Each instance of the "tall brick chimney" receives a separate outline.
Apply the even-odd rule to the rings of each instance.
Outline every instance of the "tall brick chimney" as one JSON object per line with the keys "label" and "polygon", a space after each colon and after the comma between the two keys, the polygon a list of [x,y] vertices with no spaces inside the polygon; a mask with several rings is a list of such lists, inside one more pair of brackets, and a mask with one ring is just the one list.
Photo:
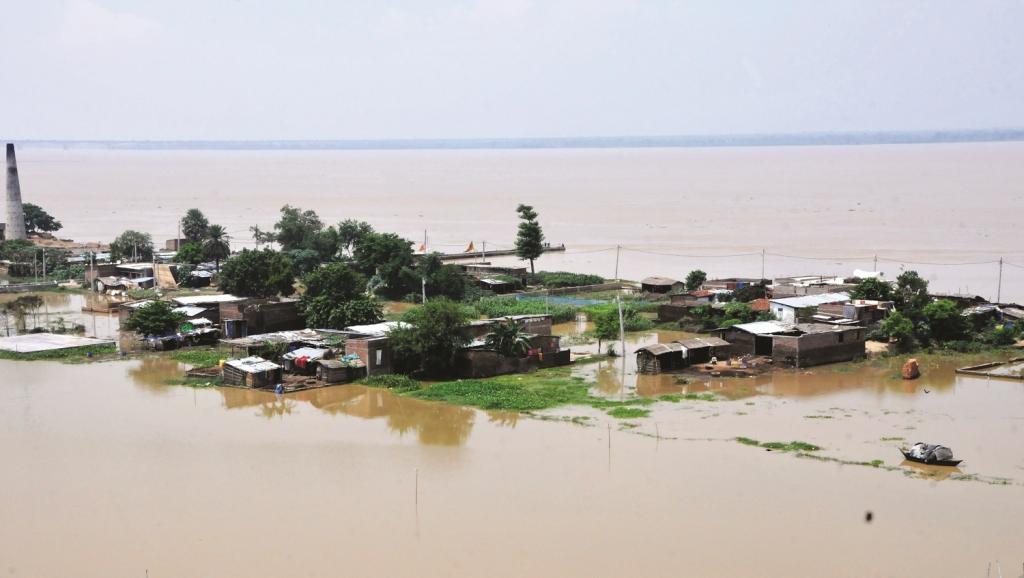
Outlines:
{"label": "tall brick chimney", "polygon": [[7,143],[6,148],[6,227],[5,236],[6,240],[26,239],[25,220],[21,196],[14,145],[13,143]]}

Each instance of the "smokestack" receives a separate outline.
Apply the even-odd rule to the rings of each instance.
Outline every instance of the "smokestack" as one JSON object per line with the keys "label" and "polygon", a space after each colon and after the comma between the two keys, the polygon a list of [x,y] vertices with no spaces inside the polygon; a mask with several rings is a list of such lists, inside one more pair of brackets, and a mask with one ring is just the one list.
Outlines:
{"label": "smokestack", "polygon": [[22,202],[14,147],[14,143],[7,143],[6,148],[6,214],[7,218],[5,236],[7,240],[23,240],[27,238],[25,227],[25,220]]}

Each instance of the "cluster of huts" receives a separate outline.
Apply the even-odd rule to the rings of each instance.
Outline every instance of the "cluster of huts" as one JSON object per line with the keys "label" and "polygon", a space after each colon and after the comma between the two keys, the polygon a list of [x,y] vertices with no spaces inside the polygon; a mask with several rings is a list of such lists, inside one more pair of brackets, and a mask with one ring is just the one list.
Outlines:
{"label": "cluster of huts", "polygon": [[751,309],[767,320],[736,324],[711,331],[709,337],[648,346],[637,350],[638,371],[652,373],[674,370],[705,362],[712,358],[719,360],[758,356],[769,358],[777,365],[801,367],[852,360],[864,356],[867,327],[883,319],[893,307],[892,302],[853,300],[847,292],[857,285],[857,279],[815,276],[774,279],[732,278],[707,280],[697,289],[688,291],[680,282],[661,278],[645,278],[643,286],[668,295],[668,302],[658,307],[661,321],[675,321],[683,318],[697,307],[724,308],[735,291],[754,286],[764,286],[765,297],[750,301]]}

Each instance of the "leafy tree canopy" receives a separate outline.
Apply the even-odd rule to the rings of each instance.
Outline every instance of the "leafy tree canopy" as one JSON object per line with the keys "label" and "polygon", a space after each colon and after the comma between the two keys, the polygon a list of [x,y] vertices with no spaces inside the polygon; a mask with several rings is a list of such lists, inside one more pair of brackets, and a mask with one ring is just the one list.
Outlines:
{"label": "leafy tree canopy", "polygon": [[374,229],[368,222],[351,219],[347,219],[337,225],[338,243],[338,250],[351,255],[356,245],[369,235],[374,233]]}
{"label": "leafy tree canopy", "polygon": [[398,366],[417,366],[428,375],[439,376],[451,375],[456,354],[471,341],[467,326],[473,317],[469,310],[448,299],[438,298],[407,312],[403,319],[408,325],[392,330],[389,334],[390,342]]}
{"label": "leafy tree canopy", "polygon": [[182,235],[188,242],[195,243],[201,243],[205,238],[209,224],[208,220],[202,212],[197,208],[190,208],[180,221]]}
{"label": "leafy tree canopy", "polygon": [[150,234],[132,230],[127,230],[117,237],[110,245],[111,261],[120,261],[124,260],[136,262],[142,262],[151,261],[153,257],[154,249],[152,238]]}
{"label": "leafy tree canopy", "polygon": [[226,261],[220,275],[220,288],[226,292],[240,296],[268,298],[280,295],[291,295],[294,291],[294,277],[291,263],[284,255],[271,249],[255,250],[243,249],[239,254]]}
{"label": "leafy tree canopy", "polygon": [[195,265],[203,262],[204,258],[204,252],[202,247],[199,243],[188,242],[183,244],[182,244],[175,256],[175,262],[182,264],[188,264]]}
{"label": "leafy tree canopy", "polygon": [[313,240],[317,233],[323,230],[324,226],[318,215],[312,210],[304,210],[288,205],[281,207],[279,221],[274,225],[276,242],[280,244],[282,251],[287,251],[312,248]]}
{"label": "leafy tree canopy", "polygon": [[893,286],[888,282],[877,278],[868,278],[860,281],[850,292],[851,299],[877,300],[880,301],[889,301],[893,300],[894,294]]}
{"label": "leafy tree canopy", "polygon": [[700,288],[700,287],[707,278],[707,274],[703,271],[698,269],[690,272],[685,279],[685,286],[688,291],[692,291]]}
{"label": "leafy tree canopy", "polygon": [[966,335],[968,325],[967,321],[953,301],[943,299],[939,299],[928,304],[923,308],[922,313],[930,331],[932,337],[940,341],[951,341],[963,339]]}
{"label": "leafy tree canopy", "polygon": [[62,229],[62,224],[43,209],[37,205],[30,203],[24,203],[23,208],[25,219],[26,232],[30,233],[43,232],[52,232]]}
{"label": "leafy tree canopy", "polygon": [[372,233],[365,236],[355,247],[353,258],[356,269],[367,276],[378,275],[382,283],[379,292],[391,296],[400,296],[410,291],[416,291],[417,276],[411,273],[414,257],[411,241],[392,233]]}
{"label": "leafy tree canopy", "polygon": [[510,317],[497,323],[487,335],[485,339],[486,346],[507,357],[521,357],[526,355],[532,345],[529,337],[514,319]]}

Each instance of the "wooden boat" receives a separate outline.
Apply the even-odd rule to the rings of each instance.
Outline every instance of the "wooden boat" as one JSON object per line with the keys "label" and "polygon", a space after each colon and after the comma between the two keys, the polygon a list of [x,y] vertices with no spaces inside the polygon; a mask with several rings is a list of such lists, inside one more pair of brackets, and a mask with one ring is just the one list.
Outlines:
{"label": "wooden boat", "polygon": [[920,458],[915,457],[908,451],[900,449],[905,458],[910,461],[927,465],[942,466],[957,466],[964,460],[936,460],[930,462]]}

